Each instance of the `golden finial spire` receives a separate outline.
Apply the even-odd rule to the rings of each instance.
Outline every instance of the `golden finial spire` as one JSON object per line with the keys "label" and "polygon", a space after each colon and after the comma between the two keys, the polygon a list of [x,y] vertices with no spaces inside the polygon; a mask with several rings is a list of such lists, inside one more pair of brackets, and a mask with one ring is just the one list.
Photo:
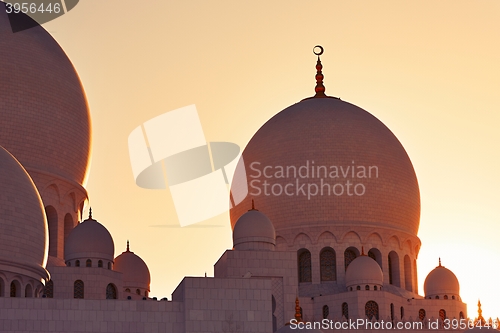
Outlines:
{"label": "golden finial spire", "polygon": [[300,307],[299,300],[298,296],[296,296],[295,305],[295,318],[297,322],[302,322],[301,308]]}
{"label": "golden finial spire", "polygon": [[127,245],[126,252],[130,252],[129,247],[129,240],[127,240]]}
{"label": "golden finial spire", "polygon": [[89,211],[89,218],[87,218],[91,220],[92,218],[92,209],[90,206]]}
{"label": "golden finial spire", "polygon": [[439,267],[442,267],[441,263],[441,259],[439,256]]}
{"label": "golden finial spire", "polygon": [[477,326],[484,326],[486,322],[483,316],[482,315],[481,303],[479,299],[478,300],[478,316],[476,320],[474,321],[474,325]]}
{"label": "golden finial spire", "polygon": [[316,67],[317,72],[316,75],[316,81],[315,94],[314,98],[322,98],[326,97],[325,92],[326,89],[323,84],[323,80],[324,76],[322,73],[322,64],[320,59],[320,55],[322,55],[324,51],[323,47],[319,45],[316,45],[313,49],[313,53],[318,56]]}

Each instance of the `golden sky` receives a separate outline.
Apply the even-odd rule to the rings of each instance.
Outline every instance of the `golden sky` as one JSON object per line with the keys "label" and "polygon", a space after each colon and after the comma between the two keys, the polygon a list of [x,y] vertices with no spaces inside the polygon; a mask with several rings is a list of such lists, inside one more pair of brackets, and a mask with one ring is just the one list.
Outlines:
{"label": "golden sky", "polygon": [[327,94],[339,97],[372,113],[392,130],[406,149],[413,163],[420,184],[422,211],[419,236],[423,243],[418,259],[419,291],[422,295],[425,277],[438,263],[438,258],[457,275],[461,285],[461,296],[469,305],[469,316],[475,316],[477,299],[481,298],[485,316],[500,316],[499,293],[495,292],[500,276],[499,262],[500,242],[499,170],[500,74],[500,1],[238,1],[82,0],[72,11],[44,26],[61,45],[77,69],[87,94],[93,121],[93,157],[87,186],[94,217],[106,226],[115,239],[116,255],[124,251],[128,238],[132,250],[147,262],[152,275],[151,296],[169,297],[184,276],[213,276],[213,265],[232,244],[228,213],[201,224],[219,226],[202,228],[180,228],[169,191],[140,189],[135,185],[128,155],[127,138],[133,129],[155,116],[186,105],[196,104],[207,141],[229,141],[244,146],[261,125],[282,109],[313,94],[315,69],[314,45],[321,44],[326,49],[322,59]]}

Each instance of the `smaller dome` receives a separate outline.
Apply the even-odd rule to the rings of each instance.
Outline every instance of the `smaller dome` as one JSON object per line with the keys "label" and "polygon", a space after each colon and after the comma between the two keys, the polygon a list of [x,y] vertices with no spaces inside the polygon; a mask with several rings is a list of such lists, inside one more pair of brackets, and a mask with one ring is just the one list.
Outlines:
{"label": "smaller dome", "polygon": [[370,285],[374,285],[383,286],[383,274],[381,269],[378,263],[373,259],[365,255],[361,255],[352,261],[347,268],[345,279],[347,288],[348,287],[360,285],[360,286],[369,284]]}
{"label": "smaller dome", "polygon": [[439,259],[439,265],[427,275],[424,284],[424,292],[426,297],[430,297],[444,295],[448,295],[450,296],[455,295],[459,296],[459,291],[460,289],[458,280],[454,273],[450,270],[441,265],[441,261]]}
{"label": "smaller dome", "polygon": [[69,234],[65,242],[65,260],[84,259],[101,259],[113,261],[114,255],[114,243],[110,234],[106,228],[96,220],[92,219],[91,212],[89,218],[76,226]]}
{"label": "smaller dome", "polygon": [[237,250],[274,250],[276,236],[274,226],[267,216],[254,208],[253,201],[252,204],[252,209],[241,216],[236,223],[233,232],[233,247]]}
{"label": "smaller dome", "polygon": [[138,256],[129,250],[129,244],[127,241],[127,250],[115,258],[114,269],[116,271],[123,273],[123,282],[124,287],[142,288],[148,291],[150,290],[150,273],[148,268],[145,262]]}

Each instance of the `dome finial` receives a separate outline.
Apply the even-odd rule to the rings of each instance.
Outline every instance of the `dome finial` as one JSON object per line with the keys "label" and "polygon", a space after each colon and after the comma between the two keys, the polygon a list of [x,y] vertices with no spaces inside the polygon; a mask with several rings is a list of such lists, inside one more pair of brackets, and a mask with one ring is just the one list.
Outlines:
{"label": "dome finial", "polygon": [[314,98],[322,98],[327,97],[325,94],[325,90],[326,90],[323,84],[323,79],[324,77],[322,73],[322,64],[320,59],[320,55],[322,55],[324,51],[323,47],[319,45],[316,45],[313,49],[313,53],[318,56],[318,58],[316,66],[317,73],[316,74],[316,81],[315,94]]}
{"label": "dome finial", "polygon": [[92,218],[92,209],[90,206],[89,211],[89,218],[87,218],[91,220]]}
{"label": "dome finial", "polygon": [[129,247],[129,240],[127,240],[127,245],[126,252],[130,252]]}
{"label": "dome finial", "polygon": [[255,209],[255,203],[253,198],[251,201],[252,205],[250,210],[248,211],[253,211],[253,210],[257,211],[256,207]]}
{"label": "dome finial", "polygon": [[478,316],[474,323],[475,325],[473,326],[480,326],[480,327],[484,326],[486,322],[483,316],[482,315],[481,303],[479,299],[478,300]]}
{"label": "dome finial", "polygon": [[441,259],[439,256],[439,267],[442,267],[441,263]]}
{"label": "dome finial", "polygon": [[302,317],[301,310],[299,302],[299,300],[298,296],[296,296],[295,305],[295,318],[297,321],[298,322],[302,322]]}

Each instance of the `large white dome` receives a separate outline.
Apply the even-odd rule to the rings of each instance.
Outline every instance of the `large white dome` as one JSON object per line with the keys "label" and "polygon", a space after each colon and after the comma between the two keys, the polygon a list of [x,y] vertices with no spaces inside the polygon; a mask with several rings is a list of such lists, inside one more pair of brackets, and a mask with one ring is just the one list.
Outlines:
{"label": "large white dome", "polygon": [[32,277],[37,280],[48,279],[48,274],[45,269],[48,252],[48,230],[45,212],[38,192],[32,180],[21,164],[10,153],[0,146],[0,182],[1,186],[0,197],[0,271],[7,271]]}
{"label": "large white dome", "polygon": [[[233,183],[232,192],[248,185],[249,195],[229,211],[233,228],[239,217],[245,214],[252,198],[259,200],[258,208],[266,213],[273,223],[278,235],[290,228],[302,229],[307,226],[320,225],[339,227],[359,224],[402,231],[415,236],[419,228],[420,208],[420,199],[418,183],[412,164],[405,150],[395,135],[379,120],[368,112],[354,105],[335,98],[314,98],[304,100],[285,109],[274,116],[259,129],[245,148],[243,155],[247,177],[245,184]],[[315,196],[307,196],[308,185],[314,193],[314,185],[318,191]],[[330,186],[330,190],[323,188],[321,180]],[[334,194],[332,186],[337,186]],[[353,195],[355,189],[359,195]]]}
{"label": "large white dome", "polygon": [[[41,25],[22,31],[13,33],[4,2],[0,4],[0,67],[1,78],[0,83],[0,121],[2,127],[0,134],[0,144],[13,154],[28,171],[42,171],[82,185],[86,179],[90,158],[91,136],[90,114],[85,94],[79,78],[71,62],[53,37]],[[15,15],[16,20],[32,20],[27,15]]]}

